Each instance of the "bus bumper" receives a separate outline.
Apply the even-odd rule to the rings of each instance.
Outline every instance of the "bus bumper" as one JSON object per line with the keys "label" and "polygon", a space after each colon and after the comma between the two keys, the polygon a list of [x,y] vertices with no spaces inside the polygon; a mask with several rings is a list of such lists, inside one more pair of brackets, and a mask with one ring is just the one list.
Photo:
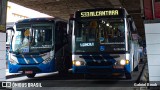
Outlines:
{"label": "bus bumper", "polygon": [[22,71],[24,72],[25,71],[33,71],[35,73],[47,73],[56,71],[54,66],[56,65],[53,63],[53,59],[52,61],[47,63],[48,64],[39,63],[41,64],[31,65],[20,65],[18,64],[14,65],[9,63],[9,67],[7,68],[9,68],[9,72],[12,73],[18,73]]}
{"label": "bus bumper", "polygon": [[124,68],[113,68],[113,66],[72,66],[72,71],[73,73],[86,74],[102,75],[112,75],[116,73],[123,74],[121,73],[126,73],[127,72],[128,74],[129,70],[128,72],[128,67],[125,66]]}

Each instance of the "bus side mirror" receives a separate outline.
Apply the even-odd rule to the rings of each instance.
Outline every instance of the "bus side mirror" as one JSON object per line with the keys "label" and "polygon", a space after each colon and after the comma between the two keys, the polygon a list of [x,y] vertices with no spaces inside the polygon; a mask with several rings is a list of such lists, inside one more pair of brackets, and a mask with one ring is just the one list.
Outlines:
{"label": "bus side mirror", "polygon": [[14,34],[14,30],[11,26],[10,28],[7,28],[6,31],[6,46],[9,46],[11,42],[12,38]]}
{"label": "bus side mirror", "polygon": [[7,30],[14,30],[13,27],[8,27]]}
{"label": "bus side mirror", "polygon": [[14,35],[14,31],[13,27],[10,27],[6,29],[7,34],[8,33],[12,33],[10,34]]}

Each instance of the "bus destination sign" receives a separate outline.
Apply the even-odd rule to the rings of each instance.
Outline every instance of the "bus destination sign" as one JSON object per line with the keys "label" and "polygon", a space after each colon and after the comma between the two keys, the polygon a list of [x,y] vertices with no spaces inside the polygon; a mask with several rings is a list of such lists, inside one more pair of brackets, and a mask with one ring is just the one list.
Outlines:
{"label": "bus destination sign", "polygon": [[106,10],[104,11],[95,11],[85,12],[81,12],[81,17],[90,17],[103,16],[110,16],[119,15],[119,11],[117,10]]}
{"label": "bus destination sign", "polygon": [[86,9],[88,10],[77,11],[76,14],[76,18],[97,18],[102,17],[106,18],[104,17],[111,18],[109,17],[113,18],[111,17],[118,18],[123,18],[124,16],[124,12],[123,14],[124,10],[120,9],[96,9],[98,10]]}

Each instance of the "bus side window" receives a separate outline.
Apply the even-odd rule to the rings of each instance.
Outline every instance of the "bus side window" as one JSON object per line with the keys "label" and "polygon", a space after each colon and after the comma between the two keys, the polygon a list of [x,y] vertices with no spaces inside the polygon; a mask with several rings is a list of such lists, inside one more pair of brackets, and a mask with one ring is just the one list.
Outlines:
{"label": "bus side window", "polygon": [[129,52],[131,48],[132,36],[132,32],[131,34],[132,30],[131,29],[132,27],[129,20],[128,22],[127,20],[128,26],[128,42]]}

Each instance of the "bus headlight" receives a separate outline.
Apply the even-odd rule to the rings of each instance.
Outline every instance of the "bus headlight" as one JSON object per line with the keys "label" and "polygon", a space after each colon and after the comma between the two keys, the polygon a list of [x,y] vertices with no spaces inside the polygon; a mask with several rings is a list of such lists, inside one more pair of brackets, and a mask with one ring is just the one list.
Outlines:
{"label": "bus headlight", "polygon": [[73,63],[73,65],[78,66],[86,65],[85,64],[85,62],[83,61],[74,60]]}
{"label": "bus headlight", "polygon": [[119,64],[120,62],[120,65],[124,65],[129,64],[129,60],[122,60],[124,59],[120,60]]}
{"label": "bus headlight", "polygon": [[125,63],[126,65],[125,60],[120,60],[120,65],[125,65]]}

